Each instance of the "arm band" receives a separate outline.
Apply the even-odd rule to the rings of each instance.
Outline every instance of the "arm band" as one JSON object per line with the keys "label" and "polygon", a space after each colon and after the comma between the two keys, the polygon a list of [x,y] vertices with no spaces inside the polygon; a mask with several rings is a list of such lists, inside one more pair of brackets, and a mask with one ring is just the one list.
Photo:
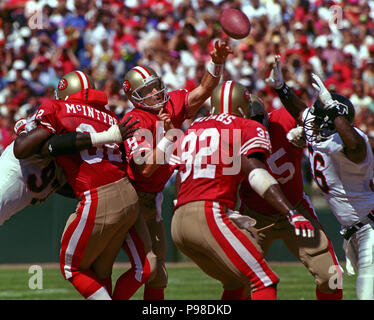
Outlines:
{"label": "arm band", "polygon": [[291,90],[287,85],[285,82],[282,87],[279,89],[275,89],[280,99],[283,99],[288,100],[290,96],[292,91]]}
{"label": "arm band", "polygon": [[224,64],[216,64],[212,61],[211,61],[208,63],[207,70],[212,76],[218,78],[219,76],[220,78],[223,73]]}
{"label": "arm band", "polygon": [[47,143],[48,143],[48,149],[49,153],[53,156],[57,156],[69,154],[73,154],[79,151],[76,144],[76,137],[78,133],[76,132],[71,132],[60,135],[55,135],[50,138]]}
{"label": "arm band", "polygon": [[163,137],[157,145],[157,149],[158,148],[165,153],[169,153],[167,152],[173,147],[174,143],[175,142],[171,141],[165,137]]}
{"label": "arm band", "polygon": [[122,136],[119,128],[118,125],[113,125],[107,130],[102,132],[94,133],[90,133],[91,141],[93,146],[97,146],[105,144],[118,143],[122,142]]}
{"label": "arm band", "polygon": [[165,159],[166,163],[168,163],[172,154],[174,145],[174,143],[175,142],[171,141],[164,136],[157,145],[157,148],[161,150],[165,155]]}
{"label": "arm band", "polygon": [[273,185],[278,184],[274,177],[272,177],[266,169],[261,168],[257,168],[253,170],[252,170],[248,176],[248,180],[253,190],[257,193],[262,197],[263,197],[268,188]]}

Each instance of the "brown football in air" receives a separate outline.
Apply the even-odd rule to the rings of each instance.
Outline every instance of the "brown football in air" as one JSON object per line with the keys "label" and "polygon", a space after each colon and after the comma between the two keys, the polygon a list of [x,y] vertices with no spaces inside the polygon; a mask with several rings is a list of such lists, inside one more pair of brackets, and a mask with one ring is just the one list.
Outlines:
{"label": "brown football in air", "polygon": [[231,8],[223,10],[220,16],[220,24],[224,32],[229,36],[235,39],[242,39],[246,37],[249,33],[251,29],[251,25],[249,19],[241,10]]}

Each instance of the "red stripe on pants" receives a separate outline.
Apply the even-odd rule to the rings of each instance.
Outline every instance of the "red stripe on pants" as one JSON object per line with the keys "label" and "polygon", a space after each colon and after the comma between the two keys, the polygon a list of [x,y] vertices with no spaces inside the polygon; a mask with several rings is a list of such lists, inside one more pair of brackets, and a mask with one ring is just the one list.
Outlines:
{"label": "red stripe on pants", "polygon": [[68,227],[62,239],[60,258],[61,269],[65,278],[69,280],[80,293],[86,298],[87,298],[101,288],[100,280],[97,277],[91,270],[80,270],[80,264],[93,229],[95,222],[98,200],[97,190],[93,189],[84,193],[84,197],[77,211],[77,216],[74,220]]}
{"label": "red stripe on pants", "polygon": [[[217,242],[230,260],[244,276],[248,278],[254,286],[254,290],[257,290],[279,282],[278,278],[267,265],[261,254],[250,241],[228,218],[222,206],[217,207],[218,211],[214,214],[213,207],[216,203],[209,202],[205,202],[205,215],[210,230]],[[234,236],[245,248],[250,256],[256,261],[258,265],[269,279],[265,285],[264,281],[249,264],[251,264],[250,260],[245,260],[247,257],[241,257],[234,247],[222,232],[217,224],[214,216],[218,214],[224,224],[231,232]]]}

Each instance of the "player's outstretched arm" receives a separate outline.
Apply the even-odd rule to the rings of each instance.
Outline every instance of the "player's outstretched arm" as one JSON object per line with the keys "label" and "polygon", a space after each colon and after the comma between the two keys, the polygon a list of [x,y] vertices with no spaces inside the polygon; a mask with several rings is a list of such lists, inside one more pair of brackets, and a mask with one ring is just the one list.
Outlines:
{"label": "player's outstretched arm", "polygon": [[312,74],[313,80],[316,82],[312,84],[316,90],[330,120],[333,121],[334,125],[344,144],[344,152],[348,159],[355,163],[361,163],[366,159],[367,151],[366,143],[364,139],[354,128],[345,117],[344,115],[348,113],[348,107],[334,100],[320,78],[316,74]]}
{"label": "player's outstretched arm", "polygon": [[135,121],[128,124],[132,117],[129,117],[125,122],[111,126],[108,130],[97,133],[89,133],[71,132],[59,135],[54,135],[49,131],[42,127],[38,127],[31,131],[18,136],[15,141],[14,150],[14,155],[19,159],[23,159],[31,156],[37,154],[43,157],[57,156],[71,154],[96,146],[112,143],[119,143],[126,139],[132,137],[137,128],[131,128],[139,121]]}
{"label": "player's outstretched arm", "polygon": [[303,237],[314,237],[314,228],[309,220],[308,220],[295,210],[282,191],[279,184],[268,172],[262,158],[254,154],[248,158],[244,156],[241,157],[242,169],[246,176],[248,176],[248,180],[253,190],[257,193],[272,206],[288,218],[289,222],[294,228],[297,236],[301,235]]}
{"label": "player's outstretched arm", "polygon": [[14,148],[14,156],[19,159],[24,159],[36,154],[40,154],[43,145],[52,135],[52,133],[45,129],[40,127],[38,127],[29,132],[21,134],[15,139]]}
{"label": "player's outstretched arm", "polygon": [[57,156],[71,154],[96,146],[102,145],[104,144],[119,143],[127,139],[132,137],[134,133],[138,128],[133,128],[134,125],[138,123],[138,121],[134,121],[128,124],[131,119],[131,115],[125,122],[111,126],[108,130],[97,133],[89,133],[71,132],[59,135],[52,136],[49,140],[44,143],[39,155],[43,157]]}
{"label": "player's outstretched arm", "polygon": [[215,47],[211,54],[212,60],[208,66],[207,70],[201,81],[200,85],[189,93],[188,98],[188,117],[193,117],[198,111],[202,105],[211,95],[213,91],[220,81],[226,59],[229,54],[233,53],[232,49],[228,46],[226,42],[217,40],[215,43]]}
{"label": "player's outstretched arm", "polygon": [[300,125],[302,122],[302,115],[303,111],[307,108],[307,105],[299,98],[295,95],[292,89],[287,86],[283,78],[280,66],[280,57],[278,54],[275,58],[271,72],[269,76],[265,81],[267,83],[275,90],[281,100],[282,104],[284,105],[287,110],[296,120]]}

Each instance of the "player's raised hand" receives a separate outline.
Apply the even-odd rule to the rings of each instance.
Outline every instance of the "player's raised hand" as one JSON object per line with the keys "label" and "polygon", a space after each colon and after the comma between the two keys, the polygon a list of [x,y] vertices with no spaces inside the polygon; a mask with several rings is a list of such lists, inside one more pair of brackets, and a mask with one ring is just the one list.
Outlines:
{"label": "player's raised hand", "polygon": [[268,78],[264,80],[266,81],[265,82],[275,89],[279,89],[283,86],[284,82],[284,81],[280,67],[280,57],[281,56],[277,55],[274,57],[274,61],[271,72]]}
{"label": "player's raised hand", "polygon": [[164,112],[163,108],[161,108],[158,114],[159,119],[164,122],[164,128],[166,132],[171,129],[174,129],[174,126],[171,121],[169,114],[166,112]]}
{"label": "player's raised hand", "polygon": [[300,236],[309,238],[313,238],[314,236],[314,228],[310,221],[300,214],[298,211],[294,210],[290,210],[287,215],[290,224],[294,227],[296,236]]}
{"label": "player's raised hand", "polygon": [[312,72],[312,77],[315,82],[316,83],[312,83],[312,86],[318,91],[319,97],[319,98],[324,105],[327,109],[331,107],[334,103],[334,101],[330,93],[325,86],[323,82],[319,77],[319,76],[313,73]]}
{"label": "player's raised hand", "polygon": [[218,64],[222,64],[225,62],[228,55],[233,53],[233,51],[229,45],[224,41],[217,40],[214,45],[214,50],[210,53],[213,63]]}
{"label": "player's raised hand", "polygon": [[134,121],[130,123],[129,122],[132,118],[132,116],[130,116],[122,123],[118,124],[118,128],[119,128],[122,138],[123,141],[128,139],[129,138],[133,137],[134,132],[138,130],[140,128],[133,128],[134,125],[140,122],[139,121],[139,120]]}

